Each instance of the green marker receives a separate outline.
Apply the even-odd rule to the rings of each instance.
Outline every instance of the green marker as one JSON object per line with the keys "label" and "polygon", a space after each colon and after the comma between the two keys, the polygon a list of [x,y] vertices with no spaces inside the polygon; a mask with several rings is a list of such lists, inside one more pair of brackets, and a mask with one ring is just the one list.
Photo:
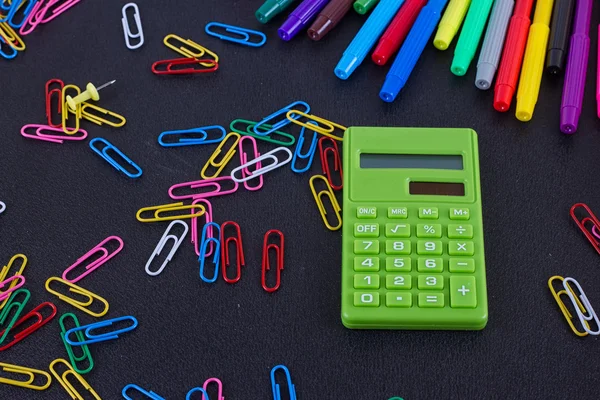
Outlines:
{"label": "green marker", "polygon": [[294,2],[294,0],[266,0],[264,4],[256,11],[255,15],[259,22],[263,23],[263,24],[267,23],[274,17],[287,8],[288,6]]}
{"label": "green marker", "polygon": [[465,75],[475,54],[493,4],[493,0],[473,0],[467,14],[455,51],[451,69],[452,73],[459,76]]}
{"label": "green marker", "polygon": [[359,14],[363,15],[369,12],[379,1],[380,0],[358,0],[354,2],[353,7],[355,11]]}

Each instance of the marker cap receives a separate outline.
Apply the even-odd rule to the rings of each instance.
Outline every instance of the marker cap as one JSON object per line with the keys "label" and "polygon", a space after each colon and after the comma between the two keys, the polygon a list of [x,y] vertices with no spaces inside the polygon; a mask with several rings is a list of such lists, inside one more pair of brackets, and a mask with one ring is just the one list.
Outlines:
{"label": "marker cap", "polygon": [[388,55],[392,55],[396,48],[395,43],[393,40],[382,38],[378,44],[376,49],[372,55],[372,60],[378,65],[382,66],[386,64],[389,59]]}
{"label": "marker cap", "polygon": [[554,75],[558,74],[563,70],[564,66],[564,62],[566,53],[563,49],[556,48],[552,48],[548,50],[546,68],[549,73]]}
{"label": "marker cap", "polygon": [[488,90],[491,86],[492,81],[496,71],[496,67],[490,63],[482,63],[477,65],[477,73],[476,77],[475,84],[478,89],[484,90]]}
{"label": "marker cap", "polygon": [[452,40],[456,33],[455,29],[452,25],[446,24],[440,24],[433,42],[435,47],[440,50],[446,50],[449,46]]}
{"label": "marker cap", "polygon": [[316,19],[312,26],[307,31],[309,38],[315,41],[319,40],[331,30],[334,25],[332,20],[323,15],[319,15]]}
{"label": "marker cap", "polygon": [[397,76],[393,75],[388,75],[384,83],[380,92],[380,97],[383,101],[388,102],[393,102],[396,98],[398,94],[405,84],[405,81]]}
{"label": "marker cap", "polygon": [[467,71],[471,61],[471,57],[465,54],[465,52],[460,52],[459,54],[455,53],[452,63],[451,68],[452,73],[458,76],[464,76]]}
{"label": "marker cap", "polygon": [[515,90],[514,88],[508,85],[503,84],[495,86],[494,107],[498,112],[507,112],[510,108],[512,100]]}
{"label": "marker cap", "polygon": [[280,7],[279,3],[275,1],[271,1],[267,0],[256,12],[255,15],[258,21],[264,24],[268,22],[280,11]]}
{"label": "marker cap", "polygon": [[577,123],[579,116],[578,108],[573,106],[565,106],[567,107],[562,107],[561,112],[561,123],[560,128],[562,133],[567,134],[572,134],[576,132],[577,128]]}
{"label": "marker cap", "polygon": [[286,20],[278,30],[278,34],[282,40],[287,41],[291,40],[303,27],[303,21],[295,15],[291,14]]}
{"label": "marker cap", "polygon": [[354,71],[360,64],[358,56],[351,54],[344,53],[342,57],[338,63],[334,71],[335,75],[342,80],[346,80]]}

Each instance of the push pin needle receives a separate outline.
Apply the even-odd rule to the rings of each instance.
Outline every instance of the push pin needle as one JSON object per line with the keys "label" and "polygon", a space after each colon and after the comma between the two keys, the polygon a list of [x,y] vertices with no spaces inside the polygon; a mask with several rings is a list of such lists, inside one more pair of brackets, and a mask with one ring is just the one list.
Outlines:
{"label": "push pin needle", "polygon": [[99,91],[115,83],[116,81],[115,79],[96,88],[92,83],[88,83],[85,91],[75,97],[67,96],[66,101],[69,107],[72,111],[76,110],[77,105],[81,103],[91,99],[95,101],[98,101],[100,97],[99,95]]}

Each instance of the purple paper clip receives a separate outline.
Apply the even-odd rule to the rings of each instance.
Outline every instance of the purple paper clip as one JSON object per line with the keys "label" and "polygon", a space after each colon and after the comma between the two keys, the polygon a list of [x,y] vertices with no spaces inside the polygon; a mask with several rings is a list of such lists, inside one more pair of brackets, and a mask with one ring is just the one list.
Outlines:
{"label": "purple paper clip", "polygon": [[[123,240],[117,236],[109,236],[81,257],[72,265],[65,270],[62,275],[62,279],[71,283],[75,283],[84,278],[116,255],[123,249],[124,245]],[[85,272],[72,279],[68,279],[67,276],[69,272],[76,268],[84,262],[87,261],[97,255],[99,252],[100,256],[95,260],[89,263],[85,268]],[[118,248],[111,252],[103,246],[112,240],[118,242]]]}
{"label": "purple paper clip", "polygon": [[[203,216],[198,217],[192,218],[191,225],[191,241],[194,245],[194,248],[196,255],[200,256],[200,251],[199,247],[202,240],[198,236],[198,219]],[[208,200],[204,199],[197,199],[192,202],[192,204],[197,204],[201,203],[205,205],[206,210],[204,215],[205,217],[205,224],[213,222],[212,213],[212,205]],[[213,241],[209,241],[209,248],[205,255],[207,257],[211,255],[213,251]],[[207,238],[213,238],[213,230],[210,224],[207,233]],[[192,209],[190,213],[194,214],[194,209]]]}
{"label": "purple paper clip", "polygon": [[[261,155],[258,151],[256,139],[251,136],[242,136],[238,143],[240,158],[241,165],[244,165],[252,159],[257,158]],[[250,191],[254,191],[258,190],[262,188],[264,184],[262,174],[258,179],[258,185],[254,187],[250,186],[249,181],[244,181],[243,183],[245,188]],[[243,147],[243,140],[247,140],[251,142],[253,147],[253,155],[251,159],[248,158],[248,153],[244,152]],[[242,170],[242,176],[245,178],[253,174],[247,167]],[[261,164],[259,161],[256,165],[256,169],[261,169]]]}
{"label": "purple paper clip", "polygon": [[[65,135],[62,128],[55,128],[48,125],[29,124],[22,127],[21,131],[21,135],[27,138],[44,141],[61,144],[66,140],[69,141],[79,141],[83,140],[87,138],[87,131],[80,129],[73,135]],[[62,133],[62,135],[54,135],[44,134],[43,131],[58,132]],[[35,129],[35,134],[31,134],[27,133],[27,129]],[[78,133],[81,133],[81,136],[74,136]]]}
{"label": "purple paper clip", "polygon": [[6,299],[15,291],[24,285],[26,281],[25,277],[22,275],[15,275],[5,280],[0,282],[0,289],[4,288],[5,286],[9,284],[13,281],[20,280],[20,282],[18,283],[13,287],[4,292],[0,292],[0,301],[2,301]]}
{"label": "purple paper clip", "polygon": [[[240,185],[229,176],[224,177],[219,177],[210,179],[187,182],[176,184],[169,188],[168,193],[171,198],[175,200],[192,199],[196,199],[221,196],[231,194],[237,191]],[[215,190],[208,192],[186,194],[182,195],[175,195],[174,191],[179,188],[200,189],[213,186]],[[228,181],[232,182],[234,186],[233,189],[227,190],[223,190],[219,182]]]}

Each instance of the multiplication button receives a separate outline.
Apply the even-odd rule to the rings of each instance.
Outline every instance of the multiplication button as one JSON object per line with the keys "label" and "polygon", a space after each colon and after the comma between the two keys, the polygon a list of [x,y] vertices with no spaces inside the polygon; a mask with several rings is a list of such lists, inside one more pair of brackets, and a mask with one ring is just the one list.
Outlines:
{"label": "multiplication button", "polygon": [[408,308],[412,306],[412,296],[410,292],[397,292],[393,293],[386,293],[386,307],[403,307]]}
{"label": "multiplication button", "polygon": [[448,254],[452,256],[458,256],[462,255],[467,256],[472,256],[474,253],[474,243],[470,241],[449,241],[448,246]]}

